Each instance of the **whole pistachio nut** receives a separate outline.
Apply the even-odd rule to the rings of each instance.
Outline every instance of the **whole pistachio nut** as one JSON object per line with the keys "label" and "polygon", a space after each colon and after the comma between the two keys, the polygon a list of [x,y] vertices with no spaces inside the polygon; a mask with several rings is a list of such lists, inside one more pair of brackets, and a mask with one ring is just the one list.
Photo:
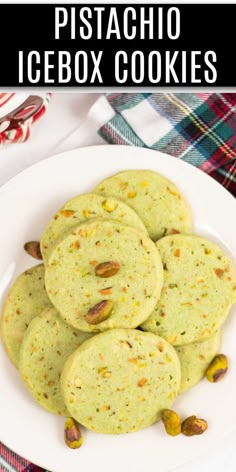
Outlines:
{"label": "whole pistachio nut", "polygon": [[40,244],[39,241],[30,241],[24,244],[24,250],[31,256],[39,260],[42,260],[42,256],[40,248]]}
{"label": "whole pistachio nut", "polygon": [[89,310],[85,317],[86,321],[90,324],[98,324],[107,319],[110,315],[112,311],[114,304],[112,300],[102,300],[92,307]]}
{"label": "whole pistachio nut", "polygon": [[64,431],[64,439],[67,446],[73,449],[75,449],[80,448],[83,442],[83,438],[78,424],[73,418],[67,418],[65,422]]}
{"label": "whole pistachio nut", "polygon": [[191,416],[184,420],[181,426],[181,430],[184,435],[186,436],[190,436],[199,435],[204,433],[208,427],[207,423],[204,419],[200,419],[195,416]]}
{"label": "whole pistachio nut", "polygon": [[214,383],[218,382],[223,379],[228,369],[228,362],[227,357],[223,354],[218,354],[212,361],[208,367],[206,371],[206,377],[209,382],[213,382]]}
{"label": "whole pistachio nut", "polygon": [[107,278],[112,276],[116,274],[120,269],[120,264],[116,261],[107,261],[97,265],[95,268],[95,275],[102,278]]}
{"label": "whole pistachio nut", "polygon": [[175,436],[181,433],[181,421],[179,416],[175,411],[168,409],[164,409],[161,414],[161,418],[166,430],[167,434],[172,435],[170,436]]}

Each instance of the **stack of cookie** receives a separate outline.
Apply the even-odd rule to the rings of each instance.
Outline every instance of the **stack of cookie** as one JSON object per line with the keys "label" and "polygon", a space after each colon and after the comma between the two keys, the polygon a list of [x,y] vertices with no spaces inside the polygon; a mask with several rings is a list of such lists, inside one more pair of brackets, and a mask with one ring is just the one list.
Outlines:
{"label": "stack of cookie", "polygon": [[16,280],[5,301],[1,325],[1,334],[7,354],[19,371],[26,386],[39,404],[51,412],[72,417],[87,428],[98,432],[117,434],[136,431],[158,421],[163,409],[170,408],[176,396],[201,381],[207,367],[220,349],[221,329],[236,298],[236,281],[233,265],[227,254],[215,244],[202,237],[192,234],[192,220],[190,208],[177,187],[163,176],[147,170],[121,172],[102,181],[92,193],[77,196],[66,203],[51,220],[43,233],[40,244],[44,264],[29,269]]}

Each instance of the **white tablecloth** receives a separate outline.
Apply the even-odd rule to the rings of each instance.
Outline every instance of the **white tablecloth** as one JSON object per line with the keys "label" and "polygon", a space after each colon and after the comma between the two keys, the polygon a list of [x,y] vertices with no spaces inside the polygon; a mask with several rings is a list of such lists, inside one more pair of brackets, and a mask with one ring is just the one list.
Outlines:
{"label": "white tablecloth", "polygon": [[[104,143],[97,133],[97,129],[92,120],[87,117],[88,110],[97,99],[99,94],[58,93],[53,95],[52,103],[50,105],[47,114],[38,122],[33,126],[31,138],[25,144],[11,144],[0,147],[0,185],[2,185],[21,171],[37,162],[54,154],[78,147]],[[236,472],[236,430],[213,449],[199,459],[180,468],[176,469],[176,472]],[[227,395],[226,398],[222,398],[222,404],[227,401]],[[191,447],[191,438],[189,438],[189,447]]]}

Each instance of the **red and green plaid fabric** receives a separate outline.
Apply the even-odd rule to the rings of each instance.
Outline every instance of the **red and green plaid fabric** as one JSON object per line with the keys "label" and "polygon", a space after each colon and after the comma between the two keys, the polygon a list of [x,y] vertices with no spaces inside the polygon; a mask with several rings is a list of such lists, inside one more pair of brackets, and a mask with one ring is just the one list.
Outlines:
{"label": "red and green plaid fabric", "polygon": [[106,95],[107,100],[114,111],[112,118],[100,128],[99,133],[109,144],[125,144],[146,147],[166,153],[186,161],[199,168],[213,177],[236,197],[236,93],[211,94],[207,93],[165,93],[122,93],[115,93]]}
{"label": "red and green plaid fabric", "polygon": [[16,472],[14,471],[21,472],[48,472],[36,465],[32,464],[28,461],[21,457],[16,454],[9,449],[7,447],[0,443],[0,472]]}

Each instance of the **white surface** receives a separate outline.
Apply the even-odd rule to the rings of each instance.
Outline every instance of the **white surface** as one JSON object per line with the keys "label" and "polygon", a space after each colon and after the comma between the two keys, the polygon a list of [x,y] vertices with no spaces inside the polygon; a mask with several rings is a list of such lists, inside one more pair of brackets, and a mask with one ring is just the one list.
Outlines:
{"label": "white surface", "polygon": [[[200,437],[188,438],[181,436],[172,439],[164,433],[161,423],[139,433],[116,437],[106,436],[85,432],[85,442],[80,451],[70,451],[63,444],[62,435],[63,421],[45,412],[33,402],[22,385],[15,370],[1,350],[0,357],[1,384],[5,387],[0,389],[0,414],[1,420],[0,439],[17,452],[29,459],[56,472],[91,470],[96,467],[96,472],[113,472],[133,470],[137,472],[152,471],[165,472],[196,455],[202,454],[202,458],[178,469],[179,472],[210,471],[234,471],[235,457],[234,444],[235,432],[229,440],[216,441],[234,428],[236,418],[235,397],[236,351],[233,333],[236,328],[236,318],[231,316],[224,330],[224,338],[223,351],[227,352],[231,360],[231,368],[224,381],[216,385],[205,382],[177,400],[176,408],[185,417],[194,413],[209,420],[209,431]],[[20,250],[26,240],[38,238],[49,217],[64,200],[79,192],[88,191],[103,177],[125,168],[152,168],[158,170],[178,184],[190,202],[194,210],[194,219],[197,231],[220,241],[232,252],[236,253],[235,227],[231,223],[236,207],[236,200],[213,180],[189,165],[168,156],[162,157],[157,152],[139,149],[135,150],[128,147],[113,147],[111,160],[111,147],[77,151],[45,161],[23,173],[0,190],[0,213],[5,225],[1,225],[0,268],[0,277],[6,284],[16,263],[15,275],[32,264],[32,260]],[[4,405],[11,405],[11,417],[14,424],[14,434],[12,434],[12,424],[9,420],[9,411]],[[58,97],[58,101],[63,100],[65,105],[67,101],[65,97]],[[26,154],[18,152],[18,160]],[[25,145],[19,145],[19,151],[25,149]],[[214,447],[211,452],[203,453]],[[28,161],[23,161],[25,168]],[[60,116],[57,109],[58,122]]]}
{"label": "white surface", "polygon": [[7,144],[1,147],[0,144],[0,186],[8,180],[22,170],[47,157],[53,154],[74,148],[80,146],[102,143],[102,141],[97,134],[97,127],[87,117],[87,112],[100,95],[98,94],[92,94],[58,93],[53,95],[52,101],[46,114],[37,122],[32,126],[32,135],[28,141],[22,144]]}

